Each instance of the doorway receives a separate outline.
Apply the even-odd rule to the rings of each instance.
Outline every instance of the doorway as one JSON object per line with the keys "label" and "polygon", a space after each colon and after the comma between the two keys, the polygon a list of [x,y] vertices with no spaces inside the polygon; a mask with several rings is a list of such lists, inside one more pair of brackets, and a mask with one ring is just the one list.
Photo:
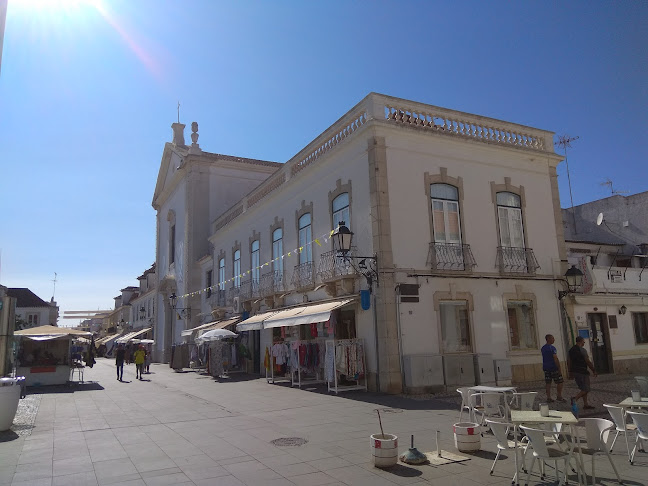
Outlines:
{"label": "doorway", "polygon": [[604,374],[612,372],[610,347],[609,344],[609,332],[608,328],[607,315],[603,313],[591,313],[587,315],[588,323],[591,333],[591,338],[592,362],[597,373]]}

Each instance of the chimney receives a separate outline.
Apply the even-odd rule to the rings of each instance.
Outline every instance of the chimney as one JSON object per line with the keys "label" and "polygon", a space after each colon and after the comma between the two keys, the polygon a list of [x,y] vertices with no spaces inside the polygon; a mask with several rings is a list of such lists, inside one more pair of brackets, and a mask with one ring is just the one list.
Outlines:
{"label": "chimney", "polygon": [[185,125],[180,123],[174,123],[171,125],[173,132],[173,139],[172,143],[178,146],[184,146],[185,144],[184,135],[184,131]]}

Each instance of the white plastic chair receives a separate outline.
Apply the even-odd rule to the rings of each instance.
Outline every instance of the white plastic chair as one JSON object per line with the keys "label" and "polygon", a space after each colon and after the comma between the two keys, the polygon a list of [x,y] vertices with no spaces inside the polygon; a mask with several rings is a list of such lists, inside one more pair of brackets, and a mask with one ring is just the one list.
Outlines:
{"label": "white plastic chair", "polygon": [[[497,454],[491,468],[490,473],[492,476],[496,464],[500,456],[501,451],[513,449],[516,455],[518,452],[515,447],[515,441],[508,438],[510,430],[514,427],[513,424],[489,420],[487,418],[486,423],[490,428],[497,442]],[[522,470],[526,472],[525,463],[525,456],[527,444],[523,442],[518,442],[517,449],[523,449],[521,462],[522,466]],[[517,478],[513,478],[513,482],[517,482]]]}
{"label": "white plastic chair", "polygon": [[648,397],[648,376],[635,376],[635,380],[637,381],[640,390],[641,396]]}
{"label": "white plastic chair", "polygon": [[[580,446],[580,452],[585,455],[592,455],[592,484],[596,484],[595,459],[595,455],[606,455],[614,471],[619,483],[622,484],[622,481],[616,468],[609,454],[608,447],[609,433],[615,430],[615,424],[609,420],[601,418],[582,418],[581,422],[585,427],[587,447]],[[577,450],[573,452],[578,452],[578,448]]]}
{"label": "white plastic chair", "polygon": [[529,411],[533,410],[534,405],[536,397],[539,392],[514,392],[512,395],[511,406],[516,406],[519,410],[524,411]]}
{"label": "white plastic chair", "polygon": [[[528,486],[530,476],[536,460],[543,461],[553,461],[555,465],[556,474],[556,478],[561,485],[563,481],[567,482],[567,468],[572,456],[573,448],[570,448],[566,451],[547,446],[545,437],[555,438],[556,432],[520,426],[520,428],[526,435],[532,448],[533,458],[531,465],[528,469],[527,473],[526,486]],[[564,479],[559,479],[558,461],[565,461]]]}
{"label": "white plastic chair", "polygon": [[470,398],[471,392],[469,387],[462,387],[455,390],[461,395],[462,401],[460,411],[459,420],[457,421],[462,422],[462,415],[465,410],[467,410],[471,421],[472,420],[471,413],[471,402]]}
{"label": "white plastic chair", "polygon": [[627,414],[632,420],[636,428],[636,439],[635,444],[630,457],[630,463],[633,464],[635,454],[637,449],[640,442],[641,441],[643,448],[643,441],[648,441],[648,414],[643,413],[639,412],[634,412],[628,411]]}
{"label": "white plastic chair", "polygon": [[615,406],[615,405],[604,404],[604,406],[608,411],[616,428],[616,434],[610,447],[609,452],[612,452],[617,439],[620,433],[624,434],[627,447],[628,459],[630,462],[631,455],[628,438],[628,431],[636,431],[636,425],[626,423],[624,407]]}
{"label": "white plastic chair", "polygon": [[503,395],[499,393],[475,393],[470,396],[472,412],[476,421],[476,414],[481,414],[480,425],[484,426],[486,418],[495,418],[506,419],[506,410],[502,403],[502,399]]}

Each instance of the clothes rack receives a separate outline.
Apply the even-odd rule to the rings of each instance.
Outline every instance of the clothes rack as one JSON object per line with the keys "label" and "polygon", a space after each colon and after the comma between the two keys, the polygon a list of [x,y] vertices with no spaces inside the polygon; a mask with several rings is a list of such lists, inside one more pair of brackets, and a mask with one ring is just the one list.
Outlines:
{"label": "clothes rack", "polygon": [[[337,395],[340,391],[361,390],[367,390],[366,361],[364,349],[364,341],[360,337],[355,339],[331,340],[326,340],[326,351],[324,367],[325,374],[325,378],[328,384],[328,391],[334,391]],[[346,382],[355,382],[349,386],[340,384],[340,377],[344,374]]]}

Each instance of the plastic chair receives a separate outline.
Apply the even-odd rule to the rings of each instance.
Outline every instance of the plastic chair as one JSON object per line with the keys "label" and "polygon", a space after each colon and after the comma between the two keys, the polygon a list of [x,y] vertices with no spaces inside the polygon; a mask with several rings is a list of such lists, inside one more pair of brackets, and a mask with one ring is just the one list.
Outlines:
{"label": "plastic chair", "polygon": [[[492,476],[496,464],[499,458],[501,451],[513,449],[516,455],[518,452],[515,447],[515,441],[511,440],[508,438],[510,430],[514,427],[513,424],[503,422],[499,422],[490,420],[486,420],[486,423],[490,428],[497,442],[497,454],[491,468],[490,473]],[[518,442],[518,449],[523,449],[522,458],[521,462],[523,471],[526,472],[525,461],[525,456],[527,444]],[[517,478],[513,478],[513,482],[517,482]]]}
{"label": "plastic chair", "polygon": [[636,427],[636,439],[635,444],[630,457],[630,463],[633,464],[635,454],[638,447],[640,440],[643,448],[643,441],[648,441],[648,414],[643,413],[639,412],[634,412],[628,411],[627,414],[631,418],[633,422]]}
{"label": "plastic chair", "polygon": [[458,422],[462,422],[462,416],[464,409],[468,411],[469,416],[471,417],[470,420],[472,420],[471,413],[471,403],[470,398],[471,392],[469,387],[457,388],[457,392],[461,395],[462,401],[461,405],[459,418]]}
{"label": "plastic chair", "polygon": [[614,471],[619,483],[622,484],[622,481],[616,468],[609,454],[608,447],[608,440],[611,432],[615,430],[615,424],[609,420],[601,418],[582,418],[581,422],[585,427],[587,447],[580,446],[580,452],[585,455],[592,455],[592,484],[596,484],[595,463],[595,459],[596,455],[606,455]]}
{"label": "plastic chair", "polygon": [[[546,437],[554,438],[556,432],[520,426],[520,428],[526,435],[532,448],[533,458],[531,465],[527,472],[527,477],[525,485],[528,486],[531,473],[533,469],[536,460],[542,461],[554,461],[556,473],[556,478],[561,485],[563,481],[567,482],[567,467],[572,457],[573,448],[570,448],[566,451],[559,449],[548,447],[545,441]],[[564,479],[559,479],[558,461],[565,461]]]}
{"label": "plastic chair", "polygon": [[638,383],[641,395],[645,397],[648,397],[648,376],[635,376],[635,379]]}
{"label": "plastic chair", "polygon": [[481,414],[480,425],[484,426],[486,418],[495,418],[506,419],[506,412],[505,408],[502,404],[502,394],[498,393],[475,393],[470,396],[473,415],[476,419],[476,413]]}
{"label": "plastic chair", "polygon": [[628,431],[636,431],[636,426],[633,424],[626,424],[625,413],[624,408],[614,405],[604,404],[604,406],[608,411],[616,428],[616,434],[610,447],[609,452],[611,453],[618,437],[620,433],[623,433],[625,437],[627,448],[628,458],[629,462],[631,455],[630,451],[628,437]]}
{"label": "plastic chair", "polygon": [[533,410],[534,405],[536,397],[539,392],[514,392],[512,395],[511,406],[515,405],[517,407],[522,411],[529,411]]}

